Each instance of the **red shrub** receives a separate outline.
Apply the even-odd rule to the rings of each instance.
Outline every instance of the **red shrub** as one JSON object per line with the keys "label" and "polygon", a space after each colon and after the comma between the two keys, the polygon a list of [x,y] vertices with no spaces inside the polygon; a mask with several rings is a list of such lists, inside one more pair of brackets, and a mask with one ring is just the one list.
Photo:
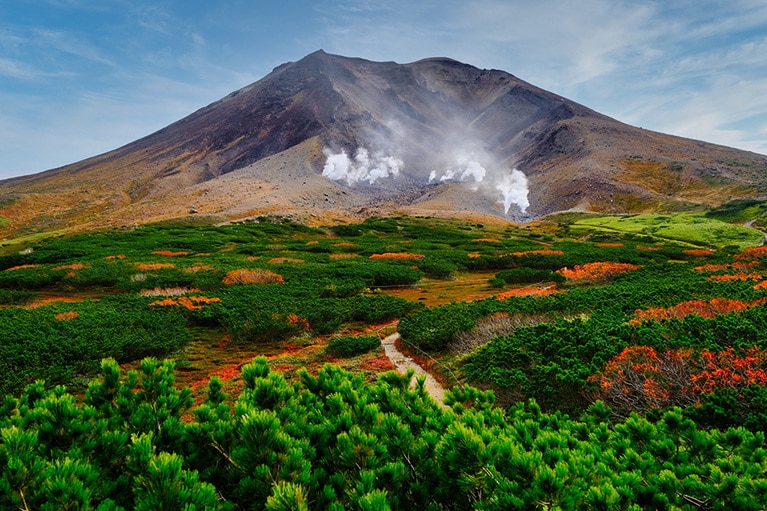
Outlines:
{"label": "red shrub", "polygon": [[640,266],[627,263],[603,262],[596,262],[580,265],[575,265],[572,269],[564,268],[556,271],[569,280],[596,280],[605,279],[629,271],[638,270]]}

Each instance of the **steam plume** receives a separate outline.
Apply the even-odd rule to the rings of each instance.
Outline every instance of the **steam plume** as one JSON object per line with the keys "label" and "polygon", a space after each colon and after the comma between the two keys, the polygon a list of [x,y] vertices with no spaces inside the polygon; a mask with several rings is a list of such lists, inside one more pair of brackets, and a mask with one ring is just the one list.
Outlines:
{"label": "steam plume", "polygon": [[457,158],[457,166],[447,168],[440,176],[436,170],[432,170],[429,176],[429,183],[437,179],[442,182],[473,182],[478,185],[474,189],[487,188],[500,192],[504,208],[504,213],[508,214],[510,207],[515,204],[523,214],[529,206],[527,179],[524,173],[515,168],[510,171],[502,171],[494,167],[489,170],[471,155],[460,154]]}
{"label": "steam plume", "polygon": [[510,173],[500,176],[495,185],[495,189],[501,192],[504,202],[504,211],[507,215],[512,204],[516,204],[524,214],[529,206],[528,194],[527,179],[524,173],[515,168]]}
{"label": "steam plume", "polygon": [[[524,173],[515,168],[510,170],[499,164],[488,152],[462,149],[448,152],[447,161],[455,161],[454,165],[444,167],[443,171],[431,170],[428,181],[471,183],[473,190],[482,192],[490,196],[500,194],[498,202],[503,204],[504,214],[508,214],[512,205],[516,205],[523,214],[529,208],[527,179]],[[334,181],[343,181],[350,186],[356,183],[365,182],[372,185],[378,180],[397,177],[404,166],[403,161],[399,158],[377,151],[371,155],[366,147],[358,147],[352,159],[345,151],[335,152],[327,148],[323,149],[326,160],[322,175]]]}
{"label": "steam plume", "polygon": [[323,151],[326,159],[322,175],[332,180],[338,181],[343,180],[348,185],[363,181],[373,184],[379,179],[397,176],[403,164],[402,160],[379,151],[371,156],[368,150],[359,146],[353,159],[350,159],[346,152],[335,153],[326,147]]}

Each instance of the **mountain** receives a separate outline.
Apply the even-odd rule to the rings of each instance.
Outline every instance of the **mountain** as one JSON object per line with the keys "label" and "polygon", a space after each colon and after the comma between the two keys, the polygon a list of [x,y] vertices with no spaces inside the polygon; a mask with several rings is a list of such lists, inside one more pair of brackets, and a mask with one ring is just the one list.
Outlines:
{"label": "mountain", "polygon": [[623,124],[586,107],[532,85],[504,71],[481,69],[446,58],[430,58],[407,64],[342,57],[318,51],[298,61],[279,66],[262,79],[231,94],[150,135],[110,152],[53,170],[0,182],[0,236],[7,238],[35,232],[120,226],[194,215],[227,220],[274,214],[310,221],[331,222],[386,213],[463,216],[520,221],[567,209],[622,213],[684,210],[714,206],[735,198],[762,197],[767,189],[767,156],[653,132]]}

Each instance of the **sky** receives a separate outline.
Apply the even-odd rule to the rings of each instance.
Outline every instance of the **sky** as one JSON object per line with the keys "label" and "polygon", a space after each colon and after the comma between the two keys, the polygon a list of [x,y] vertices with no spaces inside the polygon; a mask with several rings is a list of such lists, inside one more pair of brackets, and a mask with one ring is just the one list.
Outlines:
{"label": "sky", "polygon": [[412,62],[427,57],[448,57],[482,68],[504,70],[526,81],[635,126],[767,154],[767,2],[759,0],[316,0],[0,0],[0,179],[51,169],[114,149],[163,128],[202,107],[261,78],[281,63],[299,60],[315,50],[378,61]]}

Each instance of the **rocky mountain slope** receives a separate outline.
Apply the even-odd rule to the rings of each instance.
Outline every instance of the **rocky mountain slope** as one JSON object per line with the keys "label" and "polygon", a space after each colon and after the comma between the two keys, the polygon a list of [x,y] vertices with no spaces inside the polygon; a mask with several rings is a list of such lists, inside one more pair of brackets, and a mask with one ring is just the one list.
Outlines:
{"label": "rocky mountain slope", "polygon": [[155,133],[113,151],[61,168],[0,182],[0,238],[33,232],[119,226],[194,215],[226,220],[273,214],[326,223],[392,212],[432,215],[458,215],[519,221],[566,209],[612,212],[674,211],[716,205],[734,198],[763,196],[767,187],[767,156],[652,132],[624,124],[498,70],[484,70],[446,58],[431,58],[404,65],[337,56],[318,51],[296,62],[281,65],[265,77]]}

